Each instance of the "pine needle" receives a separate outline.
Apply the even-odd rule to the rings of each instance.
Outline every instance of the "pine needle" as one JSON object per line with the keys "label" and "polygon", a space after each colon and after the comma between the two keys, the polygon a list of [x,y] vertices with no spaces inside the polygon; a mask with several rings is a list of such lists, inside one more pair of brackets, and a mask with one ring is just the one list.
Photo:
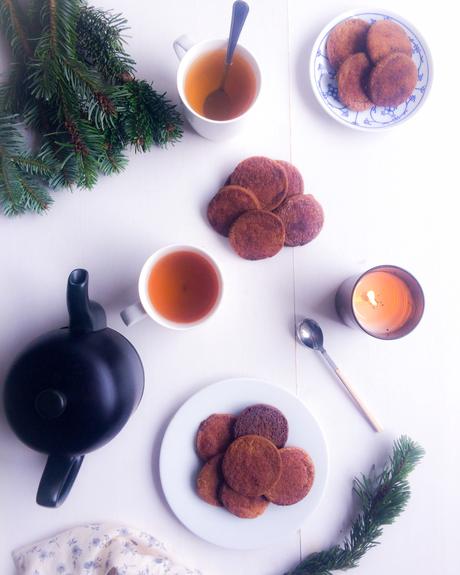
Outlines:
{"label": "pine needle", "polygon": [[351,525],[349,535],[342,544],[334,546],[324,551],[312,553],[285,575],[331,575],[334,570],[346,570],[356,567],[365,553],[378,544],[383,531],[383,526],[393,523],[404,510],[410,498],[410,486],[407,478],[424,455],[424,450],[407,436],[402,436],[394,442],[392,454],[380,474],[376,475],[374,467],[367,476],[362,475],[354,480],[353,491],[358,500],[361,509]]}
{"label": "pine needle", "polygon": [[[52,188],[65,187],[93,188],[101,174],[108,175],[120,172],[128,162],[124,152],[129,145],[140,151],[147,151],[154,145],[163,147],[180,139],[182,132],[182,119],[175,106],[162,94],[156,92],[149,83],[134,78],[135,63],[125,50],[123,35],[128,25],[122,15],[89,7],[85,0],[31,0],[27,14],[22,11],[16,0],[0,0],[0,26],[11,46],[14,59],[12,63],[8,82],[0,86],[0,177],[0,203],[7,216],[30,211],[43,212],[51,203],[45,184]],[[19,121],[39,136],[38,156],[33,156],[28,150],[17,127]],[[12,121],[9,133],[7,129],[8,118]]]}

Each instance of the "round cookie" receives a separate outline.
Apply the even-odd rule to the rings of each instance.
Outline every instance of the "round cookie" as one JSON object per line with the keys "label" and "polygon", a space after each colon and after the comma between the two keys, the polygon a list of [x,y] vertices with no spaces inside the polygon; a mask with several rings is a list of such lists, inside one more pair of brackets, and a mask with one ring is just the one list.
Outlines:
{"label": "round cookie", "polygon": [[220,499],[224,507],[231,513],[241,518],[255,518],[261,515],[265,511],[269,504],[268,500],[263,497],[249,497],[236,492],[224,483],[221,488],[220,495]]}
{"label": "round cookie", "polygon": [[374,104],[381,106],[387,106],[396,107],[408,99],[412,93],[417,83],[417,68],[412,58],[402,53],[392,53],[377,63],[370,74],[369,83],[369,95]]}
{"label": "round cookie", "polygon": [[281,458],[282,466],[281,475],[277,483],[269,490],[264,495],[269,501],[278,505],[291,505],[296,503],[303,499],[309,492],[313,484],[315,474],[314,465],[309,455],[303,449],[296,447],[287,447],[279,451]]}
{"label": "round cookie", "polygon": [[257,260],[275,256],[282,248],[285,241],[285,232],[283,223],[278,216],[269,211],[263,210],[250,210],[241,215],[234,223],[230,230],[229,237],[230,243],[235,252],[245,259],[252,260]]}
{"label": "round cookie", "polygon": [[364,111],[372,106],[372,102],[368,97],[365,88],[367,86],[371,65],[365,53],[360,52],[349,56],[341,66],[337,74],[338,93],[340,101],[349,109],[355,111]]}
{"label": "round cookie", "polygon": [[200,423],[196,438],[196,450],[200,458],[204,461],[206,461],[218,454],[223,453],[234,438],[233,430],[236,419],[235,416],[228,414],[212,414],[205,420]]}
{"label": "round cookie", "polygon": [[222,469],[225,481],[233,490],[242,495],[253,497],[260,496],[269,491],[279,478],[281,473],[281,458],[277,449],[274,444],[264,437],[253,435],[247,435],[236,439],[228,448],[223,458]]}
{"label": "round cookie", "polygon": [[256,404],[244,409],[237,419],[234,428],[234,434],[236,438],[248,435],[257,435],[262,436],[268,439],[278,448],[284,447],[288,437],[288,421],[281,411],[275,407],[264,404]]}
{"label": "round cookie", "polygon": [[224,236],[228,236],[231,226],[238,217],[248,210],[255,210],[260,208],[260,203],[255,195],[251,191],[240,186],[232,185],[226,185],[213,197],[208,206],[207,213],[208,220],[215,231]]}
{"label": "round cookie", "polygon": [[366,47],[366,39],[370,24],[363,20],[359,19],[350,19],[335,26],[329,34],[326,47],[327,55],[329,61],[332,67],[337,70],[348,57],[355,53],[364,51]]}
{"label": "round cookie", "polygon": [[290,246],[298,246],[307,244],[315,238],[320,232],[322,228],[324,220],[324,213],[322,207],[310,193],[306,195],[298,195],[288,198],[275,212],[283,222],[285,227],[285,245]]}
{"label": "round cookie", "polygon": [[300,172],[294,165],[289,162],[281,160],[277,160],[278,163],[282,165],[286,173],[287,179],[287,183],[286,198],[290,196],[299,194],[303,194],[304,190],[304,184],[302,176]]}
{"label": "round cookie", "polygon": [[373,63],[376,63],[391,53],[397,52],[405,54],[411,58],[412,52],[412,48],[410,40],[403,28],[395,22],[388,20],[380,20],[372,24],[367,35],[367,51],[369,56]]}
{"label": "round cookie", "polygon": [[205,463],[198,474],[196,481],[196,486],[199,497],[208,503],[214,506],[223,506],[219,498],[220,491],[223,481],[223,477],[221,467],[223,457],[223,453],[213,457]]}
{"label": "round cookie", "polygon": [[286,196],[287,182],[287,177],[283,167],[277,162],[268,158],[260,156],[254,156],[240,162],[236,167],[230,177],[231,184],[238,185],[251,190],[258,199],[263,209],[272,210],[278,206]]}

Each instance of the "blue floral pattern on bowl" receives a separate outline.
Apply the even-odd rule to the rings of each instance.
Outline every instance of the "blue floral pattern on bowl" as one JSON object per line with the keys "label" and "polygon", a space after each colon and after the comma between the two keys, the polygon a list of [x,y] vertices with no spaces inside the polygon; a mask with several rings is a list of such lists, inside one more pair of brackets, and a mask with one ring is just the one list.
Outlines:
{"label": "blue floral pattern on bowl", "polygon": [[[310,66],[310,74],[313,90],[320,103],[330,115],[339,121],[351,127],[363,130],[376,130],[391,127],[406,120],[418,110],[427,97],[432,79],[432,67],[431,58],[426,43],[410,24],[398,16],[379,12],[363,12],[357,11],[349,14],[345,17],[336,19],[323,30],[314,45]],[[412,57],[417,67],[418,77],[416,86],[412,94],[407,101],[396,107],[373,106],[367,110],[359,112],[350,110],[339,100],[336,76],[336,70],[330,65],[327,55],[326,48],[327,38],[331,30],[338,24],[350,18],[360,18],[372,24],[378,20],[386,19],[391,20],[398,24],[405,30],[412,44]]]}

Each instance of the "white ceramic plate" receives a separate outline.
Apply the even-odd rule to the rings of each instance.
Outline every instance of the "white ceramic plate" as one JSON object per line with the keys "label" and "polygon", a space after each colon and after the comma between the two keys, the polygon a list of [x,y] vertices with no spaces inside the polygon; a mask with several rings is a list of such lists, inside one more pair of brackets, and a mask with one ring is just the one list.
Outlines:
{"label": "white ceramic plate", "polygon": [[[328,468],[327,448],[321,429],[307,408],[296,396],[281,388],[255,379],[230,379],[206,387],[185,402],[172,419],[164,435],[160,455],[160,475],[164,493],[171,508],[180,521],[191,531],[200,537],[219,546],[236,549],[250,549],[273,544],[298,529],[319,502],[325,487]],[[315,481],[309,494],[300,502],[291,506],[269,505],[264,514],[254,519],[237,518],[224,509],[211,506],[200,499],[195,491],[195,477],[201,466],[195,451],[195,438],[199,423],[213,413],[224,412],[237,414],[246,407],[257,403],[266,403],[278,407],[288,419],[289,427],[288,445],[301,447],[309,453],[315,465]]]}
{"label": "white ceramic plate", "polygon": [[[414,26],[401,17],[388,11],[370,10],[353,10],[339,16],[327,24],[320,33],[313,46],[310,62],[310,78],[313,91],[323,109],[336,120],[349,127],[365,131],[374,131],[389,128],[400,124],[416,113],[426,100],[431,86],[433,74],[433,66],[430,51],[424,39]],[[407,101],[396,107],[373,106],[368,110],[360,112],[351,111],[342,104],[338,98],[336,72],[329,63],[326,52],[326,45],[329,32],[338,24],[351,18],[359,18],[371,23],[384,19],[389,19],[400,25],[406,32],[412,44],[412,56],[418,70],[418,80],[414,91]]]}

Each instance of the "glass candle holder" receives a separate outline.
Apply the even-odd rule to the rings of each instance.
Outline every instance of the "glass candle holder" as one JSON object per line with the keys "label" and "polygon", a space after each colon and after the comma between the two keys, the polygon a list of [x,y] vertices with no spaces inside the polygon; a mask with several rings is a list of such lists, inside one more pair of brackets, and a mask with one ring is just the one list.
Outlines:
{"label": "glass candle holder", "polygon": [[424,309],[424,295],[421,287],[417,280],[408,272],[400,267],[389,265],[382,265],[370,269],[362,274],[348,278],[340,286],[336,294],[335,302],[338,314],[344,323],[352,327],[357,327],[372,336],[381,339],[397,339],[410,333],[420,322]]}

